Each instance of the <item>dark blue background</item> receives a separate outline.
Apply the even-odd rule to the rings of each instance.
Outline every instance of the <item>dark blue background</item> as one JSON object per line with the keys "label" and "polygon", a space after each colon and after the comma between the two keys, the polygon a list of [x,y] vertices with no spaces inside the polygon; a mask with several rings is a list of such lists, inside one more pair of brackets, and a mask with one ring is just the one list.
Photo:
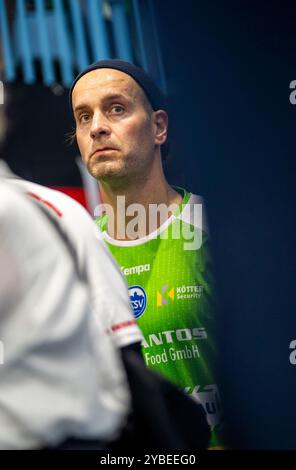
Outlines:
{"label": "dark blue background", "polygon": [[238,448],[296,449],[296,367],[289,363],[289,344],[296,336],[295,293],[295,247],[294,240],[296,107],[289,103],[289,84],[296,76],[296,4],[291,2],[243,1],[171,1],[155,2],[163,56],[171,102],[171,126],[174,143],[172,162],[168,164],[168,174],[171,182],[182,184],[206,198],[221,306],[219,322],[220,335],[221,380],[231,445]]}

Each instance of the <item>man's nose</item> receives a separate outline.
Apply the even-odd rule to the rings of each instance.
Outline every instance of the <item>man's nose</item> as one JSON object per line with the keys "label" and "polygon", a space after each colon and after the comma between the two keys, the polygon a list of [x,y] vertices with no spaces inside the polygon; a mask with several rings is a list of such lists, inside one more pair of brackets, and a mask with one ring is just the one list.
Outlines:
{"label": "man's nose", "polygon": [[92,138],[95,138],[101,135],[109,135],[111,131],[107,118],[101,113],[97,112],[93,116],[92,122],[90,130],[90,134]]}

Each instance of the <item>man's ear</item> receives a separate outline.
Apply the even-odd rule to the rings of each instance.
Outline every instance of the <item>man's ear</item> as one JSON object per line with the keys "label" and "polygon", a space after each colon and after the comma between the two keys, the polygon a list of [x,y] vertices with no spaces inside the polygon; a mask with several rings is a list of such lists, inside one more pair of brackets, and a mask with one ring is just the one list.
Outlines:
{"label": "man's ear", "polygon": [[153,113],[154,124],[155,128],[155,144],[160,145],[161,145],[166,141],[168,132],[168,117],[167,113],[163,110],[158,110]]}

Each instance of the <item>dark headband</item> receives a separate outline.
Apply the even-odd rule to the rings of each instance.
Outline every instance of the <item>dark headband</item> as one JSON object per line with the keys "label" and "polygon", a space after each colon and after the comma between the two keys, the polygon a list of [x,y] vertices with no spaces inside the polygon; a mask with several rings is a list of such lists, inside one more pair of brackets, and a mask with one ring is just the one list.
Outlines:
{"label": "dark headband", "polygon": [[159,88],[152,80],[148,74],[141,68],[131,63],[116,59],[111,59],[107,60],[102,60],[94,63],[90,65],[76,77],[71,87],[70,92],[70,103],[72,106],[72,93],[75,86],[78,80],[84,75],[92,71],[97,69],[104,68],[114,69],[125,73],[133,78],[144,91],[154,111],[161,109],[166,110],[167,106],[165,95],[163,93]]}

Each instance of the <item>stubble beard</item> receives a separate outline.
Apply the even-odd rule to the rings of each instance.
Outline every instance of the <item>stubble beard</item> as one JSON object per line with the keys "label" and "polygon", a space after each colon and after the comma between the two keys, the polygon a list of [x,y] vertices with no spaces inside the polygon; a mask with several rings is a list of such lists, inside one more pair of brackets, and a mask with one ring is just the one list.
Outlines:
{"label": "stubble beard", "polygon": [[95,162],[92,161],[88,162],[87,167],[90,174],[98,181],[106,184],[117,189],[127,187],[137,180],[144,179],[149,163],[149,159],[142,159],[134,155],[128,155],[130,156],[110,158]]}
{"label": "stubble beard", "polygon": [[123,159],[119,157],[107,158],[103,157],[101,160],[88,162],[87,167],[89,172],[96,180],[109,182],[110,181],[120,179],[124,177],[125,175],[129,173],[129,163],[127,160],[123,161]]}

